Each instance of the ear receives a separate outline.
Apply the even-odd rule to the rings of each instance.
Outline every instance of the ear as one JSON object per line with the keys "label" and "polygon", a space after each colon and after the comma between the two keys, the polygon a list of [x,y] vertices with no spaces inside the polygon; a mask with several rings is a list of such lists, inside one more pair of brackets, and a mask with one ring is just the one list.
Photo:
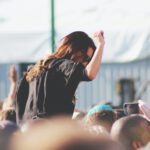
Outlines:
{"label": "ear", "polygon": [[136,150],[142,147],[143,146],[141,142],[139,141],[134,141],[133,140],[132,145],[133,150]]}

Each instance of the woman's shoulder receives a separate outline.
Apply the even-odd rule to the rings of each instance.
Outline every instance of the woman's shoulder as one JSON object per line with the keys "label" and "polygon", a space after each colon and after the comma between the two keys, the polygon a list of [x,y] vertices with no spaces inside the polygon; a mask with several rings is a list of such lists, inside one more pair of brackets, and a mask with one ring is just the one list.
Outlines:
{"label": "woman's shoulder", "polygon": [[48,65],[51,66],[66,66],[64,67],[68,66],[66,67],[77,65],[74,61],[68,59],[60,58],[52,58],[54,59],[50,60]]}
{"label": "woman's shoulder", "polygon": [[60,58],[56,58],[52,59],[49,63],[48,67],[49,69],[53,68],[57,70],[60,70],[64,72],[64,71],[67,72],[65,71],[69,72],[72,72],[79,69],[79,70],[83,70],[85,68],[82,64],[74,62],[74,61],[68,59]]}

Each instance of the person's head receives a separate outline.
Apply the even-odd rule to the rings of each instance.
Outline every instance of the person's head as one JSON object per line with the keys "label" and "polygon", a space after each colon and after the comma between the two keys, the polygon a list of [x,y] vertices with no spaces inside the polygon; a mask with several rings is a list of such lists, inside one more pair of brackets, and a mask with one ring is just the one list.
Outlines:
{"label": "person's head", "polygon": [[91,108],[90,109],[87,113],[87,116],[89,116],[97,112],[104,110],[111,110],[112,111],[113,110],[112,106],[105,104],[98,104],[100,105],[96,105]]}
{"label": "person's head", "polygon": [[[54,54],[55,57],[59,58],[63,58],[72,60],[78,63],[78,62],[80,63],[89,62],[96,48],[94,43],[92,39],[85,33],[81,31],[75,31],[77,32],[73,32],[64,37],[64,38],[61,44],[57,50]],[[89,52],[90,50],[88,49],[91,49],[91,52]]]}
{"label": "person's head", "polygon": [[139,115],[129,115],[131,116],[124,117],[118,120],[113,124],[111,132],[111,135],[113,139],[120,142],[123,146],[127,148],[127,150],[136,150],[141,147],[147,144],[150,140],[150,125],[148,121],[146,119]]}
{"label": "person's head", "polygon": [[112,147],[116,150],[116,148],[117,144],[110,139],[98,138],[97,136],[91,135],[87,132],[81,127],[72,120],[65,118],[57,118],[53,119],[48,121],[50,122],[45,122],[32,126],[29,127],[27,131],[22,134],[18,134],[18,138],[16,136],[12,142],[12,150],[110,150],[114,149]]}
{"label": "person's head", "polygon": [[28,132],[29,129],[29,132],[32,127],[33,129],[35,125],[36,128],[39,124],[39,126],[42,124],[47,123],[50,121],[48,119],[40,118],[36,119],[31,119],[26,121],[20,125],[20,131],[23,133]]}
{"label": "person's head", "polygon": [[85,122],[87,125],[99,125],[103,127],[108,131],[106,132],[110,132],[112,125],[115,121],[116,120],[116,116],[114,112],[111,110],[100,110],[102,111],[95,112],[92,114],[86,117]]}
{"label": "person's head", "polygon": [[85,33],[81,31],[77,31],[69,34],[64,37],[62,42],[61,44],[56,51],[52,54],[48,56],[44,59],[42,60],[38,63],[28,72],[27,76],[27,80],[29,81],[33,78],[32,77],[37,75],[40,71],[46,67],[47,63],[48,62],[53,58],[59,58],[68,59],[73,61],[77,63],[82,63],[83,65],[87,65],[91,59],[96,48],[96,47],[92,39]]}
{"label": "person's head", "polygon": [[5,120],[4,121],[0,121],[0,150],[8,150],[9,148],[9,146],[13,133],[15,133],[18,129],[17,125],[15,123]]}
{"label": "person's head", "polygon": [[1,120],[8,120],[13,122],[16,123],[16,114],[15,109],[9,109],[1,111]]}

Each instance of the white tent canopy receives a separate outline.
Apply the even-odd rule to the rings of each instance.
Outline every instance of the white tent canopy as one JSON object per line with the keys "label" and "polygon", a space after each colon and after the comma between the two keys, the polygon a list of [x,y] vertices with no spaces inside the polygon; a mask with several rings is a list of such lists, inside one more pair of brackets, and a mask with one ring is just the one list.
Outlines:
{"label": "white tent canopy", "polygon": [[[102,29],[104,30],[106,43],[103,61],[107,63],[114,62],[126,62],[145,58],[150,57],[150,1],[148,0],[81,0],[55,0],[55,10],[56,38],[56,42],[62,38],[65,35],[73,31],[80,30],[87,32],[91,37],[94,31]],[[50,47],[50,0],[0,0],[0,63],[8,63],[31,62],[36,61],[46,54],[46,53],[51,52]]]}

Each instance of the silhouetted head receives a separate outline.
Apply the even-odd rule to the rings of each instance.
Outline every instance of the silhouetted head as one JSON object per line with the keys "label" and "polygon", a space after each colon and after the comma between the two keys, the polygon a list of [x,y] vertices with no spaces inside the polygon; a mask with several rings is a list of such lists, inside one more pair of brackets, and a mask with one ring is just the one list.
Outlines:
{"label": "silhouetted head", "polygon": [[112,125],[115,121],[116,120],[116,116],[114,112],[111,110],[101,110],[96,112],[95,112],[89,115],[85,118],[85,121],[88,126],[88,124],[91,125],[99,125],[103,127],[108,131],[106,132],[110,132]]}
{"label": "silhouetted head", "polygon": [[4,120],[5,121],[0,121],[0,150],[8,150],[9,146],[9,143],[14,132],[16,132],[16,131],[18,128],[16,124],[10,121]]}
{"label": "silhouetted head", "polygon": [[112,138],[120,142],[123,146],[127,148],[127,150],[136,150],[141,147],[147,144],[150,140],[150,126],[148,121],[140,115],[129,115],[131,116],[124,117],[118,120],[114,123],[112,127],[111,134]]}
{"label": "silhouetted head", "polygon": [[92,39],[85,33],[81,31],[75,31],[77,32],[73,32],[64,37],[63,41],[59,48],[58,48],[56,53],[57,53],[56,57],[61,57],[73,60],[78,62],[78,61],[82,59],[82,61],[89,61],[92,56],[93,55],[89,56],[89,60],[88,60],[87,55],[88,57],[87,53],[89,49],[90,48],[91,48],[93,52],[94,52],[96,48],[94,43]]}
{"label": "silhouetted head", "polygon": [[116,150],[117,144],[110,139],[102,138],[92,135],[88,132],[87,132],[78,124],[72,120],[65,118],[54,118],[50,120],[48,121],[50,122],[42,122],[29,127],[27,131],[15,137],[12,143],[12,150]]}

